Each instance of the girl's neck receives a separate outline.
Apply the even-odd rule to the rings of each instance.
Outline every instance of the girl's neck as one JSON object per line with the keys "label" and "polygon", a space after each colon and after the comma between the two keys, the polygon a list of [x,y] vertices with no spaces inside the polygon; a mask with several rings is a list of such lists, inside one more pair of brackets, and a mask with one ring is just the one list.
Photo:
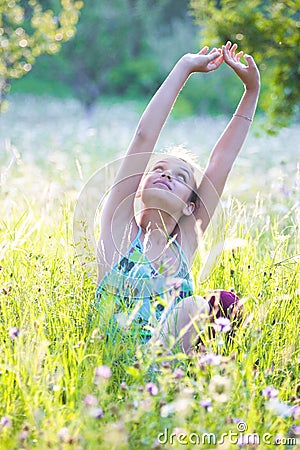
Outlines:
{"label": "girl's neck", "polygon": [[138,218],[138,222],[141,227],[145,233],[150,233],[153,238],[159,242],[166,242],[174,230],[177,224],[177,222],[175,218],[164,212],[157,210],[148,209],[141,212]]}

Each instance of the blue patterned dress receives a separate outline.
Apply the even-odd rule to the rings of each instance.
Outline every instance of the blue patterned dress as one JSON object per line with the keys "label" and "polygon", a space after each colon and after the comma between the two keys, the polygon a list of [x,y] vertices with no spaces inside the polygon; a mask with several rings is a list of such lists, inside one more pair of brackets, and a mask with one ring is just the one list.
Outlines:
{"label": "blue patterned dress", "polygon": [[[118,323],[118,318],[123,317],[128,317],[134,309],[135,315],[134,321],[138,323],[141,340],[145,342],[151,338],[151,326],[155,326],[155,322],[159,321],[165,308],[168,304],[168,301],[172,301],[172,307],[181,300],[186,297],[193,295],[193,282],[191,278],[188,262],[180,245],[175,239],[172,239],[178,250],[180,258],[180,262],[178,270],[169,277],[162,275],[160,270],[155,268],[151,263],[145,254],[140,238],[142,229],[139,227],[137,235],[129,247],[127,251],[104,277],[98,286],[96,292],[96,298],[100,307],[106,295],[113,295],[115,303],[114,317]],[[168,311],[172,309],[169,307]]]}

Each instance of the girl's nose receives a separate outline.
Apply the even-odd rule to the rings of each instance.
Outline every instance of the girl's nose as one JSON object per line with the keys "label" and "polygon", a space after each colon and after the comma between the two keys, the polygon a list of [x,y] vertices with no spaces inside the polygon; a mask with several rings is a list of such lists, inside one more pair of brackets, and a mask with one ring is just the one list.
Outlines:
{"label": "girl's nose", "polygon": [[169,170],[165,170],[161,175],[163,177],[167,177],[170,182],[172,177],[170,172]]}

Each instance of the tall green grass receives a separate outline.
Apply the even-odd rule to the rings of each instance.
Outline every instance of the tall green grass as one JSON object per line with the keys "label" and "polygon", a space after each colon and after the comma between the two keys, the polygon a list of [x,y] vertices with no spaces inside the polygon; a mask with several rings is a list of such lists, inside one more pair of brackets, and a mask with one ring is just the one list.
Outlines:
{"label": "tall green grass", "polygon": [[[75,252],[72,231],[74,209],[80,188],[97,167],[125,150],[137,117],[134,105],[99,107],[94,116],[87,121],[77,102],[56,102],[52,100],[17,97],[12,100],[10,112],[1,118],[1,163],[0,276],[0,449],[109,449],[212,448],[217,449],[252,448],[248,443],[260,441],[258,448],[299,448],[295,438],[300,438],[299,269],[299,178],[292,139],[299,137],[299,128],[286,129],[276,138],[250,136],[234,169],[223,197],[222,206],[226,216],[225,231],[226,245],[206,277],[200,280],[203,252],[199,255],[193,267],[197,293],[205,296],[212,288],[233,289],[243,301],[244,321],[231,340],[219,331],[214,339],[208,340],[208,322],[201,323],[207,350],[188,356],[168,352],[157,342],[148,347],[139,345],[131,329],[120,330],[109,340],[106,334],[111,333],[110,304],[100,311],[94,300],[96,280],[85,272]],[[185,121],[170,121],[161,139],[163,146],[167,142],[185,143],[197,151],[201,160],[206,159],[211,143],[225,122],[202,118],[200,130],[194,131],[196,118]],[[208,230],[203,245],[204,254],[211,250],[212,230]],[[222,433],[227,433],[226,443],[221,444]],[[204,134],[205,127],[213,132]],[[202,147],[198,146],[203,132]]]}

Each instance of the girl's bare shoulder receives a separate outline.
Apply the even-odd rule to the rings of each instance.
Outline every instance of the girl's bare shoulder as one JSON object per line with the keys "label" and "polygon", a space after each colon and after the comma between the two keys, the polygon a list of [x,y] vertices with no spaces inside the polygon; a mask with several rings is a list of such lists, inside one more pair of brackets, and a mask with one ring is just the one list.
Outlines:
{"label": "girl's bare shoulder", "polygon": [[121,254],[124,254],[128,249],[131,243],[137,234],[139,228],[134,217],[132,218],[123,218],[123,220],[119,217],[112,220],[110,223],[102,224],[98,243],[97,254],[98,267],[101,266],[101,272],[107,273],[119,259]]}

